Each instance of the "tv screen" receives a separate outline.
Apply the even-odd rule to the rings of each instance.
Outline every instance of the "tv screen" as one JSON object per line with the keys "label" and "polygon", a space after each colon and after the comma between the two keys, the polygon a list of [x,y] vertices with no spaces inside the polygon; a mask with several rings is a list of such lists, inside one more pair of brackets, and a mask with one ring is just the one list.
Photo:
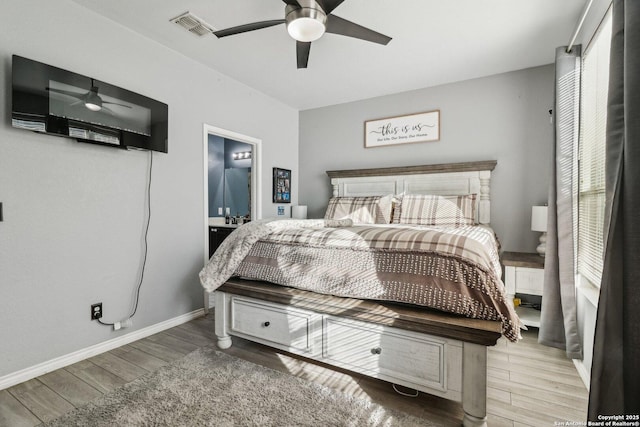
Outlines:
{"label": "tv screen", "polygon": [[167,152],[168,124],[168,106],[163,103],[102,81],[68,71],[15,55],[13,55],[12,72],[12,125],[18,128],[73,138],[81,141],[123,148],[135,148]]}

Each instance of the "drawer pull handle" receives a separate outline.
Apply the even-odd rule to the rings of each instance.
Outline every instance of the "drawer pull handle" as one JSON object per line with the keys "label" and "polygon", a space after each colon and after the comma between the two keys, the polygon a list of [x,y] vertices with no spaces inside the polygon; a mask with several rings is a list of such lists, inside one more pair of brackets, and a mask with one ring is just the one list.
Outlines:
{"label": "drawer pull handle", "polygon": [[263,323],[263,327],[268,327],[270,326],[270,322],[268,321],[267,321]]}
{"label": "drawer pull handle", "polygon": [[377,348],[372,348],[371,351],[372,354],[379,354],[377,355],[381,354],[382,350],[382,348],[380,347],[375,347]]}

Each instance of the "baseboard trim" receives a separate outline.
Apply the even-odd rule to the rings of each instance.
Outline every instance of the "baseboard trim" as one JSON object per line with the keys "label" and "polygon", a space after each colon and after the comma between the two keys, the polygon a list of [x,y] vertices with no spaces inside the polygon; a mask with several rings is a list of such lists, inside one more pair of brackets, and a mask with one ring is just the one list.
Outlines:
{"label": "baseboard trim", "polygon": [[582,360],[577,359],[573,359],[574,366],[575,366],[578,373],[587,389],[588,390],[590,390],[590,373],[585,366]]}
{"label": "baseboard trim", "polygon": [[0,390],[16,385],[52,371],[59,369],[80,361],[111,350],[168,329],[190,321],[204,315],[205,311],[201,308],[193,311],[118,337],[91,346],[9,374],[0,378]]}

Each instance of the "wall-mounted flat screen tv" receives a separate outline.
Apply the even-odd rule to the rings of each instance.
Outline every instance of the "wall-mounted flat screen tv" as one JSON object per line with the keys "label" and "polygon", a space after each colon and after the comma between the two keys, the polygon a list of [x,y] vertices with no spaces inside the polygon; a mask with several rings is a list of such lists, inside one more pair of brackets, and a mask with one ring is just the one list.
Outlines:
{"label": "wall-mounted flat screen tv", "polygon": [[102,81],[68,71],[22,57],[13,54],[12,71],[12,126],[19,128],[73,138],[80,141],[124,148],[136,148],[164,152],[168,152],[168,105]]}

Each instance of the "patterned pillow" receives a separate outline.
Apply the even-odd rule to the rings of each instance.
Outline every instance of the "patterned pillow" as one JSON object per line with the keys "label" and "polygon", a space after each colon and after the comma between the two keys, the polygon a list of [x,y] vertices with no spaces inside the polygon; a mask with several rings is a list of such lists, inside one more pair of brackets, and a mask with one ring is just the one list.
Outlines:
{"label": "patterned pillow", "polygon": [[476,217],[475,213],[476,207],[476,194],[453,196],[425,195],[404,195],[400,201],[395,207],[393,219],[393,223],[408,224],[442,226],[455,226],[472,225],[476,224]]}
{"label": "patterned pillow", "polygon": [[332,197],[329,202],[324,218],[327,219],[351,219],[353,223],[368,224],[388,224],[391,220],[392,196],[387,196],[342,197]]}

